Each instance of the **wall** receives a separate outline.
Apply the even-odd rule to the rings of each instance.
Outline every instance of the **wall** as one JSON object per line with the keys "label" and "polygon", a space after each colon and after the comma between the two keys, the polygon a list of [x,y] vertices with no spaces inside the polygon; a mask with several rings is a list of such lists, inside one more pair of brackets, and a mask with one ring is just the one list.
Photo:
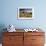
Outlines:
{"label": "wall", "polygon": [[[31,27],[29,28],[34,27],[38,27],[42,28],[46,33],[46,0],[0,0],[0,28],[1,26],[0,30],[0,32],[3,26],[3,28],[10,24],[12,24],[17,28],[27,28]],[[20,7],[33,7],[34,9],[34,14],[35,18],[31,20],[18,20],[17,17],[17,8]],[[39,25],[40,25],[40,26],[39,27]]]}
{"label": "wall", "polygon": [[[6,26],[10,24],[16,25],[14,26],[17,28],[25,28],[34,27],[38,27],[39,25],[44,28],[46,28],[46,24],[45,26],[46,22],[45,19],[46,21],[46,4],[45,6],[46,2],[45,0],[44,1],[42,0],[26,0],[28,1],[24,0],[19,0],[21,1],[17,0],[1,0],[1,11],[0,20],[0,24],[4,24]],[[17,8],[20,7],[33,7],[34,9],[34,14],[35,18],[31,20],[18,20],[17,17]]]}

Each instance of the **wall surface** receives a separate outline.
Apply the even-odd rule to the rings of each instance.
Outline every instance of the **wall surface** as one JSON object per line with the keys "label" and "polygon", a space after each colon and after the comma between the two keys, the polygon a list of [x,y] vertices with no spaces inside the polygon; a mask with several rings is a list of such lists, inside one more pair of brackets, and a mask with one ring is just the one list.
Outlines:
{"label": "wall surface", "polygon": [[[45,29],[46,27],[46,20],[45,22],[46,18],[46,7],[45,3],[46,5],[46,0],[19,0],[21,1],[17,0],[0,0],[1,7],[0,5],[1,8],[0,11],[1,9],[0,13],[1,11],[0,18],[0,25],[5,26],[10,25],[8,24],[12,24],[17,28],[28,28],[31,27],[29,28],[34,27],[39,27],[39,24],[41,28]],[[35,18],[31,20],[21,20],[17,19],[17,8],[20,7],[33,7],[34,9],[34,16]]]}

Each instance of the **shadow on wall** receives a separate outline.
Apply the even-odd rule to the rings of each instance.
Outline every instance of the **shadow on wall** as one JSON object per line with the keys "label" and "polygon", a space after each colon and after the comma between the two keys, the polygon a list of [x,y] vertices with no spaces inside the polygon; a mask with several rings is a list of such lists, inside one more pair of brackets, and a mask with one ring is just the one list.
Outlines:
{"label": "shadow on wall", "polygon": [[7,30],[4,30],[4,28],[6,28],[4,24],[0,24],[0,43],[2,43],[2,38],[3,34],[1,34]]}

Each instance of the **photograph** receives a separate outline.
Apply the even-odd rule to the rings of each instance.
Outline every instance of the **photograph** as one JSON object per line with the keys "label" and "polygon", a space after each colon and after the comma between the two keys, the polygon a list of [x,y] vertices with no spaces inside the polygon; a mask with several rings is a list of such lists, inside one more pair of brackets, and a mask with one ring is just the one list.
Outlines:
{"label": "photograph", "polygon": [[31,8],[27,7],[29,8],[25,7],[27,8],[23,7],[19,7],[21,8],[18,8],[18,19],[33,19],[34,13],[34,9],[30,7]]}

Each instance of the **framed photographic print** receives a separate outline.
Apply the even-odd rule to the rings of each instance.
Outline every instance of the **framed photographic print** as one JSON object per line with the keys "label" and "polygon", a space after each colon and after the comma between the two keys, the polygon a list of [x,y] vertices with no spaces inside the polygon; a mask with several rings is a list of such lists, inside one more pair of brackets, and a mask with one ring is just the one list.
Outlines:
{"label": "framed photographic print", "polygon": [[33,19],[34,17],[34,8],[28,7],[19,7],[18,10],[18,14],[17,12],[18,16],[17,15],[18,19]]}

